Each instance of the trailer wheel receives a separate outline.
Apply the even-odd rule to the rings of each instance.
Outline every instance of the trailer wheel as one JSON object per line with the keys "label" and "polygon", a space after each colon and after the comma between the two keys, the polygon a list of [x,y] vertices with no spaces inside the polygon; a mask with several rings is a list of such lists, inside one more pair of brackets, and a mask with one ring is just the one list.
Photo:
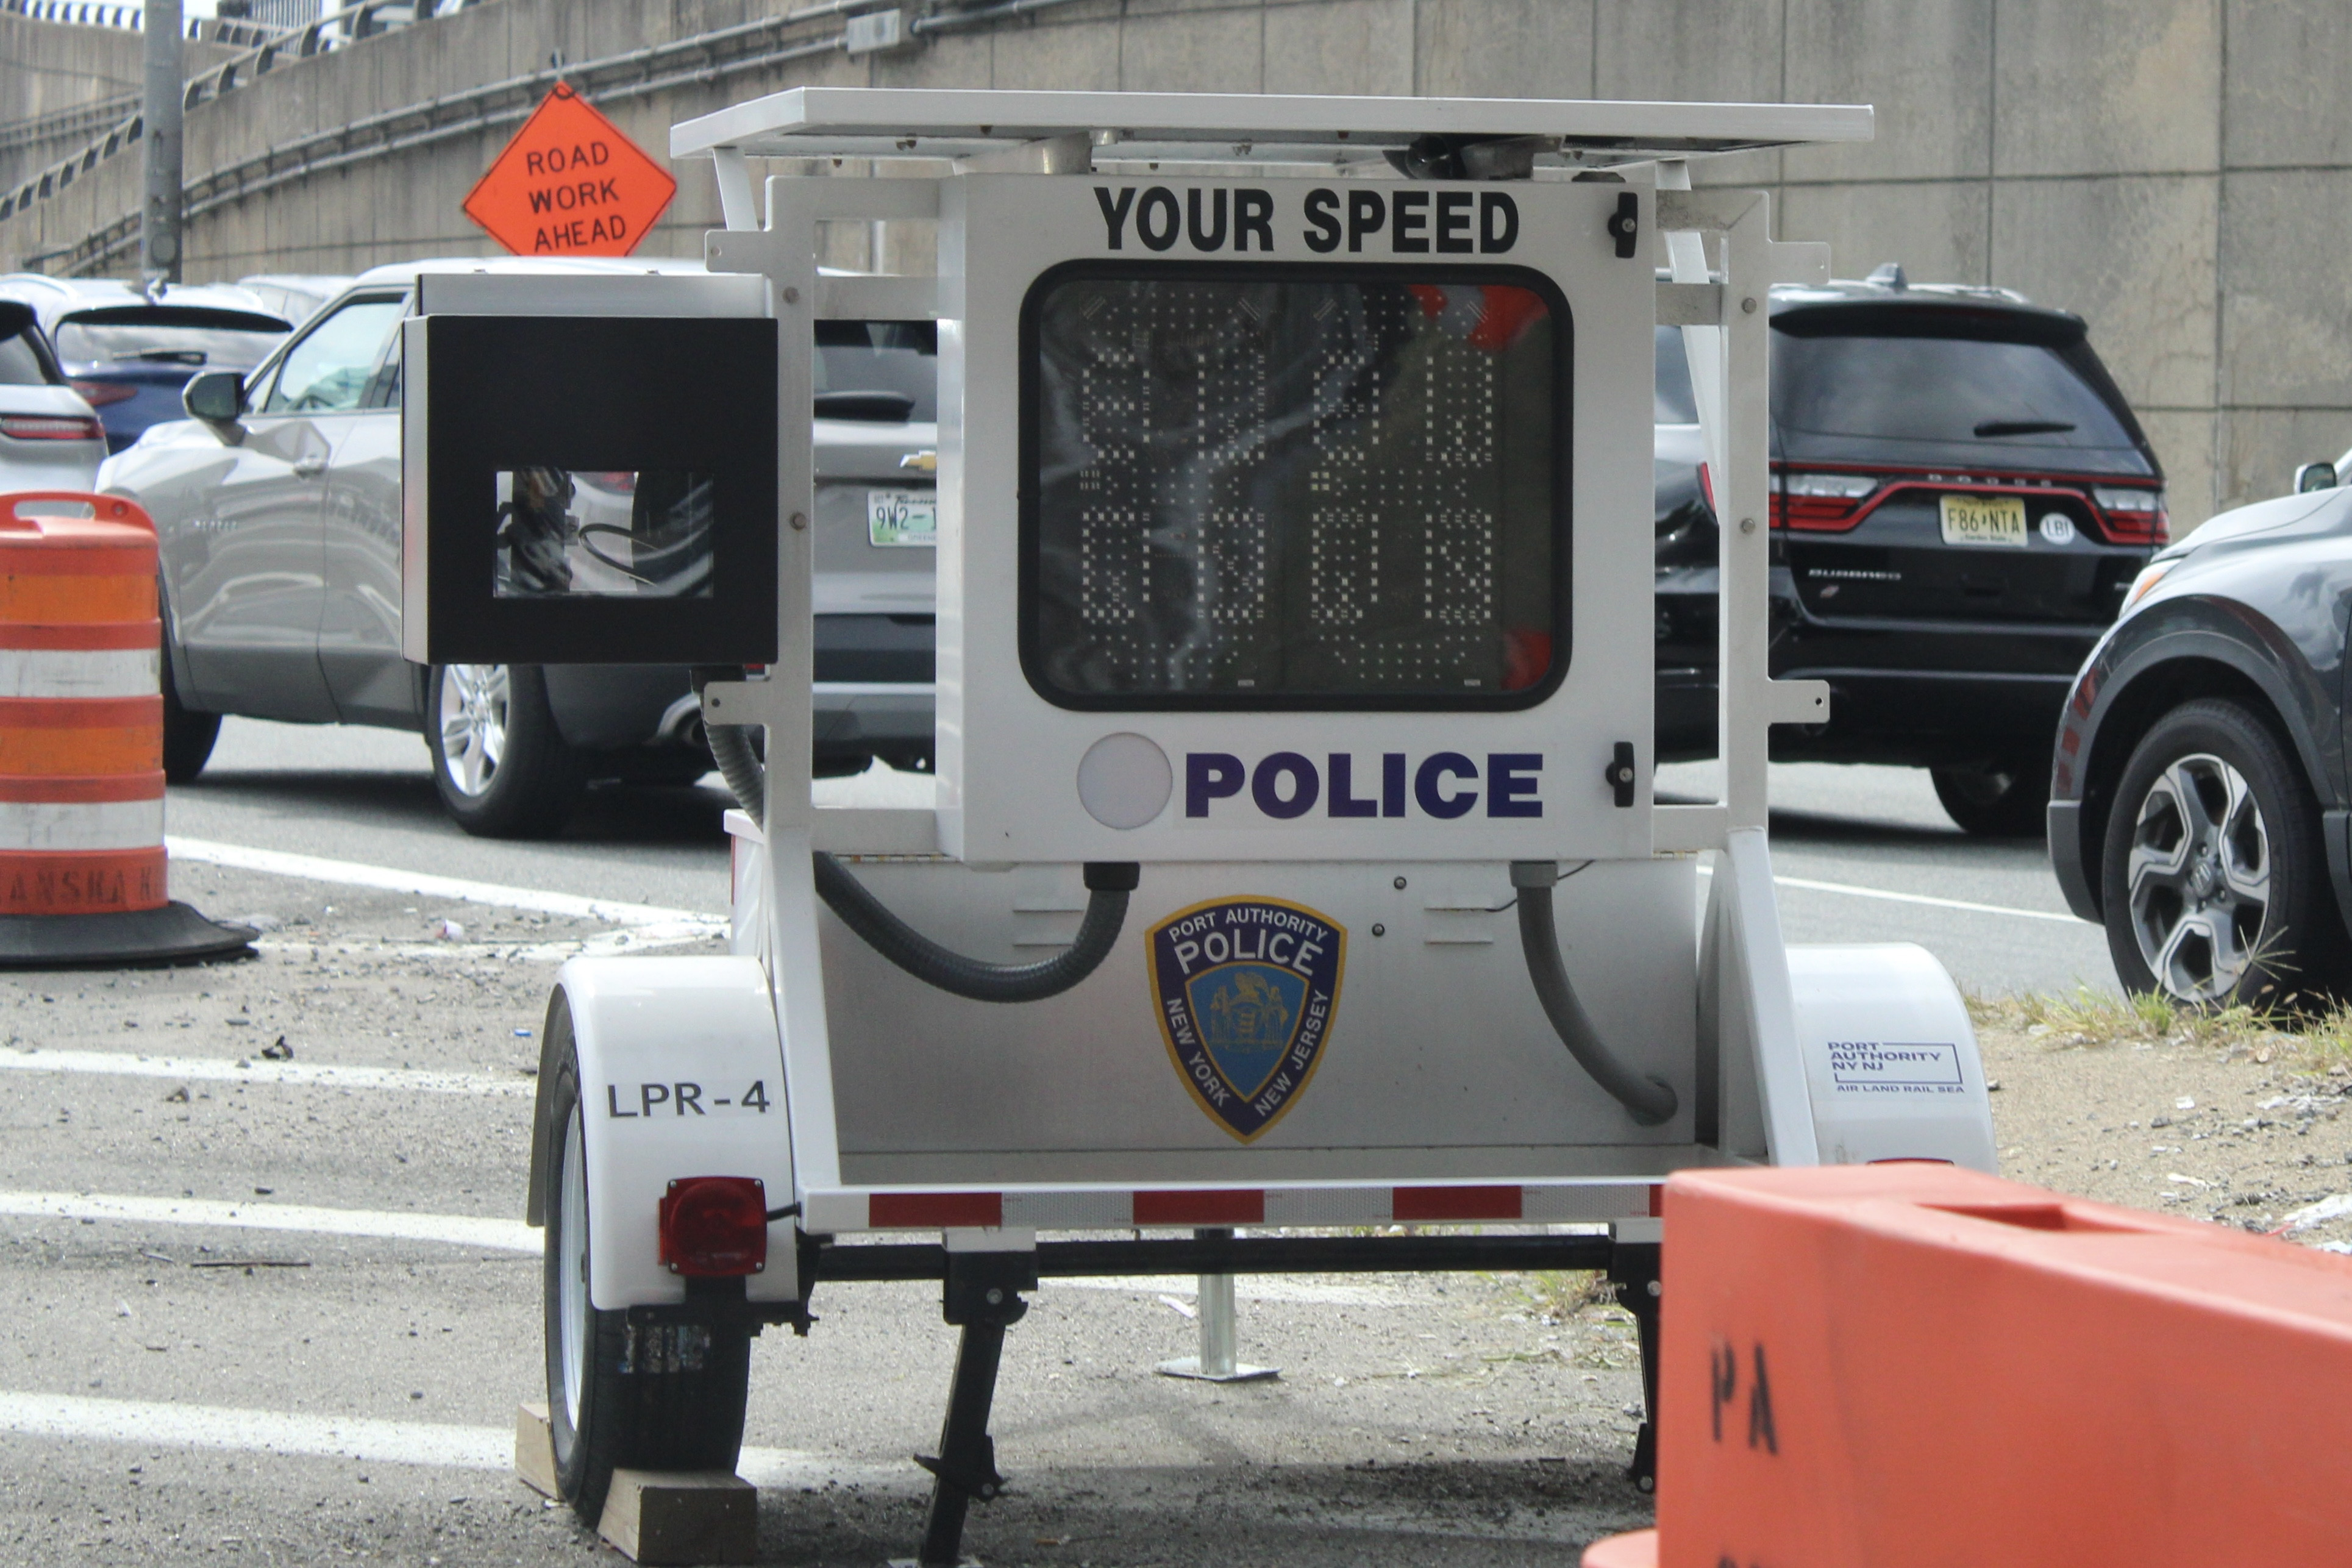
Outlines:
{"label": "trailer wheel", "polygon": [[[599,1524],[614,1468],[732,1472],[740,1456],[747,1401],[750,1333],[744,1324],[629,1324],[626,1311],[593,1309],[588,1289],[588,1195],[577,1063],[567,1047],[549,1107],[549,1143],[544,1171],[544,1316],[550,1418],[560,1492],[590,1529]],[[569,1033],[569,1016],[560,1009],[551,1024]]]}

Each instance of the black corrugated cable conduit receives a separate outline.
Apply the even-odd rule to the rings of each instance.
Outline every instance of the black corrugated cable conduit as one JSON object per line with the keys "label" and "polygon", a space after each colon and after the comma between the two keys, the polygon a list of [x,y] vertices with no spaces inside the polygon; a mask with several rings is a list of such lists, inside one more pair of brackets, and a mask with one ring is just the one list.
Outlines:
{"label": "black corrugated cable conduit", "polygon": [[1510,864],[1524,953],[1529,974],[1544,1009],[1557,1034],[1578,1064],[1640,1123],[1654,1126],[1671,1119],[1678,1107],[1678,1095],[1664,1080],[1638,1073],[1618,1058],[1601,1038],[1570,984],[1559,952],[1553,900],[1559,868],[1550,861],[1520,861]]}
{"label": "black corrugated cable conduit", "polygon": [[[1083,869],[1088,901],[1073,945],[1057,956],[1035,963],[1011,965],[985,963],[950,951],[916,931],[886,907],[830,854],[819,850],[812,856],[815,890],[844,923],[878,953],[924,983],[967,999],[996,1003],[1032,1002],[1060,994],[1087,979],[1113,950],[1123,928],[1129,893],[1139,884],[1139,868],[1132,862],[1087,863]],[[763,823],[765,773],[743,727],[710,724],[706,727],[713,757],[740,805],[754,821]],[[737,679],[738,671],[697,671],[698,693],[705,679]]]}

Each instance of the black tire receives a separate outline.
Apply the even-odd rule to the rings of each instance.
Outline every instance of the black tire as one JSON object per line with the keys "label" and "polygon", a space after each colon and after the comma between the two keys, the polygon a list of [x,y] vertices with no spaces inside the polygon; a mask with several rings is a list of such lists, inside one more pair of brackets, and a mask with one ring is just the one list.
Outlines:
{"label": "black tire", "polygon": [[1975,837],[2040,837],[2045,833],[2050,771],[2048,758],[2007,761],[1989,765],[1930,770],[1937,798],[1956,825]]}
{"label": "black tire", "polygon": [[[543,1320],[550,1419],[559,1491],[588,1528],[598,1526],[614,1468],[733,1472],[740,1458],[748,1392],[751,1334],[745,1325],[646,1324],[631,1331],[625,1311],[596,1310],[586,1302],[586,1247],[572,1250],[572,1228],[585,1213],[584,1179],[573,1156],[579,1145],[582,1115],[576,1062],[567,1038],[558,1041],[562,1065],[550,1100],[544,1183]],[[569,1367],[563,1326],[568,1315],[578,1324],[576,1394]],[[558,1008],[550,1026],[569,1036],[569,1015]],[[567,1258],[576,1276],[576,1289],[567,1296],[563,1287]],[[566,1206],[567,1182],[574,1185],[573,1205]]]}
{"label": "black tire", "polygon": [[2131,993],[2160,992],[2192,1005],[2272,1006],[2342,992],[2347,942],[2325,868],[2317,805],[2294,755],[2267,724],[2237,701],[2203,699],[2168,712],[2142,739],[2123,771],[2105,832],[2101,864],[2105,924],[2118,978]]}
{"label": "black tire", "polygon": [[170,647],[162,649],[161,690],[163,700],[163,763],[167,784],[187,784],[200,774],[215,745],[222,721],[220,714],[192,711],[180,703],[173,676]]}
{"label": "black tire", "polygon": [[529,666],[436,666],[428,673],[424,735],[432,755],[436,790],[448,815],[470,835],[490,837],[541,837],[560,833],[580,804],[588,774],[583,757],[564,742],[554,721],[541,669]]}

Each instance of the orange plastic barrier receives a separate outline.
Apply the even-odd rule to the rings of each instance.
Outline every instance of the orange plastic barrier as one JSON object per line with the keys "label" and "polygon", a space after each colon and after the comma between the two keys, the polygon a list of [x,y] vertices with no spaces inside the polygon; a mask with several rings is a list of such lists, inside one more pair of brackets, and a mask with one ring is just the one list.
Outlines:
{"label": "orange plastic barrier", "polygon": [[2352,1563],[2352,1259],[2210,1225],[2097,1205],[1938,1164],[1693,1173],[1672,1177],[1665,1192],[1657,1529],[1599,1542],[1584,1554],[1585,1568],[2205,1568]]}
{"label": "orange plastic barrier", "polygon": [[251,939],[245,929],[219,927],[167,898],[157,532],[146,512],[126,499],[75,492],[0,494],[0,964],[146,960],[234,952]]}

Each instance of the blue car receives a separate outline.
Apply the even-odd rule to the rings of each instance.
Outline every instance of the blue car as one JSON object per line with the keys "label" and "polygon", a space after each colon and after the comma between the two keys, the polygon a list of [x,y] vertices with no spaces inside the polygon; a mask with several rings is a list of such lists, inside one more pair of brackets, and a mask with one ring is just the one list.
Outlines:
{"label": "blue car", "polygon": [[0,278],[0,297],[29,305],[73,387],[100,416],[110,454],[126,449],[152,425],[184,418],[181,392],[189,378],[205,370],[250,370],[267,357],[291,330],[291,323],[252,291],[236,287],[160,285],[151,291],[111,280],[53,279],[32,273]]}

